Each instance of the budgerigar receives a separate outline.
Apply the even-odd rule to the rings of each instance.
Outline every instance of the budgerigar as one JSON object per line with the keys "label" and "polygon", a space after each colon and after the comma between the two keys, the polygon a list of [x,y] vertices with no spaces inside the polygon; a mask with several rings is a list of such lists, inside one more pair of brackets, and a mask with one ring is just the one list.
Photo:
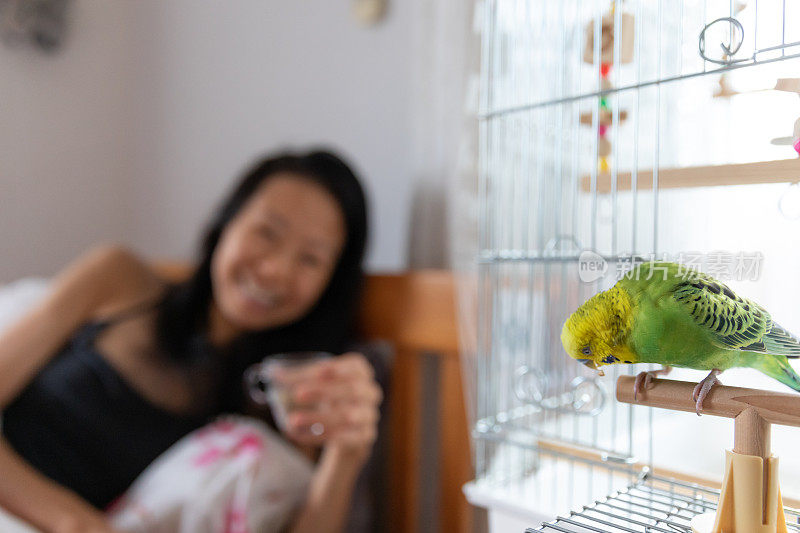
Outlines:
{"label": "budgerigar", "polygon": [[[648,262],[637,266],[610,289],[594,296],[578,308],[564,324],[561,337],[563,346],[570,356],[594,369],[605,365],[623,363],[661,363],[667,368],[674,366],[712,371],[694,390],[697,414],[701,412],[703,400],[714,385],[720,372],[733,367],[752,367],[800,392],[800,378],[786,359],[800,357],[800,341],[773,321],[769,313],[756,303],[738,296],[730,288],[709,276],[669,262]],[[652,373],[642,373],[636,378],[635,393],[648,386]]]}

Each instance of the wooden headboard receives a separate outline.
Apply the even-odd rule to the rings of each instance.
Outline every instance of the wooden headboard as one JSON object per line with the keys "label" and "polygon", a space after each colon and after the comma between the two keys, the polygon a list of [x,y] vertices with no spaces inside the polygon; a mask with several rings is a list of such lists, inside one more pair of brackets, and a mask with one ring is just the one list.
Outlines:
{"label": "wooden headboard", "polygon": [[[463,532],[472,531],[472,512],[460,488],[472,478],[470,446],[459,359],[454,280],[451,271],[421,270],[397,274],[367,276],[359,323],[362,336],[367,339],[383,339],[393,343],[395,359],[392,371],[389,404],[388,497],[387,507],[389,532],[412,533],[422,529],[422,521],[435,520],[440,531]],[[177,280],[185,278],[191,270],[185,264],[161,262],[155,267],[166,279]],[[435,439],[426,438],[433,433],[437,434]]]}
{"label": "wooden headboard", "polygon": [[[424,270],[392,275],[370,275],[367,280],[360,321],[364,337],[387,339],[393,343],[397,354],[393,368],[389,409],[390,423],[390,530],[398,532],[413,532],[421,529],[420,521],[432,519],[437,522],[439,531],[467,532],[472,530],[472,513],[460,487],[472,478],[470,449],[459,359],[454,278],[449,271]],[[426,505],[426,494],[433,491],[438,505],[433,509]],[[427,432],[437,432],[436,449],[430,449]],[[437,482],[438,487],[430,487],[431,478]],[[426,427],[425,421],[431,421],[436,427]],[[434,473],[427,469],[431,464],[437,469]]]}

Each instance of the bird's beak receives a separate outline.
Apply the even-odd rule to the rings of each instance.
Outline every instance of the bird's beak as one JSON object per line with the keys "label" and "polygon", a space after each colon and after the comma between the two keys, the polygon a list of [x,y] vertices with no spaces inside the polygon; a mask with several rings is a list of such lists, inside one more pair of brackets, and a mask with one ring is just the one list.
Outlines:
{"label": "bird's beak", "polygon": [[588,359],[577,359],[577,361],[583,364],[589,368],[598,372],[599,376],[604,376],[604,372],[598,368],[594,360]]}

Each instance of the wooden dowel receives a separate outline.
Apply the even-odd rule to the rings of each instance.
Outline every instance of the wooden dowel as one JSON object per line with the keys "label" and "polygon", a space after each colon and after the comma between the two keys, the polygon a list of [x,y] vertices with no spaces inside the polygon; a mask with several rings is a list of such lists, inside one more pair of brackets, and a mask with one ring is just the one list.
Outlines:
{"label": "wooden dowel", "polygon": [[734,452],[741,454],[761,457],[765,459],[770,457],[770,424],[764,418],[759,415],[757,410],[753,408],[747,408],[740,413],[735,419],[734,434]]}
{"label": "wooden dowel", "polygon": [[[773,423],[782,425],[800,427],[800,395],[718,385],[711,389],[703,404],[702,414],[731,418],[735,418],[748,408],[753,408],[766,423]],[[635,376],[622,376],[617,380],[616,395],[618,401],[623,402],[689,412],[695,412],[695,402],[692,398],[692,393],[696,383],[671,380],[654,379],[650,387],[638,394],[638,399],[633,401]]]}
{"label": "wooden dowel", "polygon": [[[737,164],[676,168],[661,168],[658,173],[658,189],[767,183],[789,183],[795,181],[800,170],[800,158]],[[610,173],[602,172],[597,174],[595,184],[598,193],[603,194],[610,193],[614,181]],[[637,172],[637,186],[639,190],[653,189],[653,170],[642,169]],[[619,171],[616,177],[617,191],[632,190],[632,173],[628,171]],[[581,187],[584,192],[591,192],[591,176],[585,174],[581,179]]]}
{"label": "wooden dowel", "polygon": [[746,408],[735,418],[734,431],[734,452],[740,454],[760,457],[764,460],[762,488],[762,523],[766,523],[768,509],[767,504],[769,481],[769,470],[767,459],[771,456],[770,445],[771,426],[764,418],[760,416],[756,408]]}

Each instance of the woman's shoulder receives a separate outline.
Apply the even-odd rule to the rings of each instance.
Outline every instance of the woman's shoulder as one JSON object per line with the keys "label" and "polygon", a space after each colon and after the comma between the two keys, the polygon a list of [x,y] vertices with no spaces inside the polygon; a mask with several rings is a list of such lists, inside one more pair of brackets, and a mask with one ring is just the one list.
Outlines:
{"label": "woman's shoulder", "polygon": [[128,248],[114,244],[103,244],[94,247],[84,254],[79,261],[86,275],[96,280],[97,297],[89,315],[95,319],[102,319],[114,315],[131,307],[159,298],[169,285],[157,274],[152,265]]}

